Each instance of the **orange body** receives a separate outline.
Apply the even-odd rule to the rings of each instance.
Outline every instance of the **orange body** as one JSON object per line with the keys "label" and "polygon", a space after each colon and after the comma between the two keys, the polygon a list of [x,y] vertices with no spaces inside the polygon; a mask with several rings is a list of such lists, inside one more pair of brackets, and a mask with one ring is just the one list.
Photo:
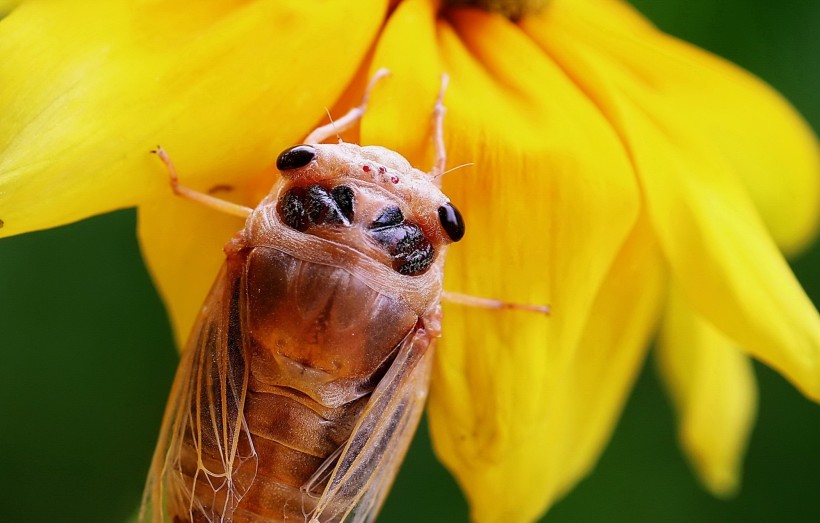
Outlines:
{"label": "orange body", "polygon": [[196,323],[176,377],[148,481],[142,521],[299,522],[372,521],[377,514],[417,426],[427,391],[434,340],[439,336],[442,268],[447,244],[464,234],[459,215],[427,174],[412,168],[400,155],[382,148],[339,144],[295,147],[281,154],[279,165],[283,176],[265,200],[249,216],[245,227],[226,247],[227,258]]}

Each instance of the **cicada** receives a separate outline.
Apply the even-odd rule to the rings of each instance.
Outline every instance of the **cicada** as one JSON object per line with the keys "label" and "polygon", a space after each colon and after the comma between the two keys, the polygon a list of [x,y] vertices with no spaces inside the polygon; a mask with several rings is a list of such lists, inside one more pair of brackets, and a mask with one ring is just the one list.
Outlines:
{"label": "cicada", "polygon": [[437,186],[444,167],[442,87],[433,115],[437,162],[429,174],[414,168],[399,154],[384,147],[321,143],[361,119],[367,100],[334,123],[318,128],[301,144],[283,151],[275,163],[281,175],[266,198],[253,210],[179,186],[171,161],[162,149],[157,151],[171,172],[172,184],[178,194],[247,218],[244,228],[225,246],[226,259],[195,323],[176,375],[149,474],[140,517],[142,521],[205,522],[304,522],[374,521],[419,423],[427,392],[434,346],[440,332],[443,265],[448,245],[462,238],[465,228],[461,214]]}

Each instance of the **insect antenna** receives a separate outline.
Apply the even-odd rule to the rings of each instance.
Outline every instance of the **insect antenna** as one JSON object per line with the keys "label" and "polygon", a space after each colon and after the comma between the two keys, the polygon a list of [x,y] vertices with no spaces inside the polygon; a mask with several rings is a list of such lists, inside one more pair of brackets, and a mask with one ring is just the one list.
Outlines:
{"label": "insect antenna", "polygon": [[462,168],[476,165],[475,162],[467,162],[453,167],[445,171],[438,174],[436,174],[432,177],[433,181],[449,173],[459,169]]}
{"label": "insect antenna", "polygon": [[325,106],[325,111],[327,115],[329,120],[329,124],[333,129],[336,136],[339,144],[343,143],[343,140],[335,124],[335,122],[331,114],[330,110],[326,107]]}

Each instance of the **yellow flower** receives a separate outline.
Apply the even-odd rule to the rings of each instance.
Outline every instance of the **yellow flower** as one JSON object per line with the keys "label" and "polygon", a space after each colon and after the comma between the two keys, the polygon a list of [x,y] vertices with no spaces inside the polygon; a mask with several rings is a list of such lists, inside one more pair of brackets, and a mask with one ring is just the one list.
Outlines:
{"label": "yellow flower", "polygon": [[201,190],[228,185],[225,197],[253,206],[272,182],[275,154],[297,142],[324,117],[325,106],[338,115],[358,98],[366,79],[380,66],[394,73],[377,88],[364,121],[347,140],[393,148],[422,168],[430,165],[429,116],[442,70],[450,74],[446,136],[451,165],[471,162],[477,166],[447,174],[444,190],[463,211],[469,234],[448,256],[446,279],[448,290],[511,301],[552,305],[552,317],[445,306],[444,336],[435,366],[428,413],[435,450],[466,492],[475,521],[530,522],[591,471],[612,430],[660,320],[660,367],[679,411],[681,440],[705,485],[718,495],[737,489],[740,462],[757,406],[750,355],[778,370],[809,398],[820,401],[820,319],[779,253],[796,251],[813,237],[817,224],[820,173],[816,137],[777,93],[732,65],[661,33],[625,4],[612,0],[553,0],[544,11],[514,21],[469,7],[440,9],[434,0],[301,2],[281,1],[187,3],[156,0],[24,2],[0,23],[0,155],[0,235],[10,235],[59,225],[114,209],[137,205],[142,249],[182,342],[222,259],[221,247],[242,222],[171,196],[163,168],[148,151],[159,143],[172,154],[185,184]]}

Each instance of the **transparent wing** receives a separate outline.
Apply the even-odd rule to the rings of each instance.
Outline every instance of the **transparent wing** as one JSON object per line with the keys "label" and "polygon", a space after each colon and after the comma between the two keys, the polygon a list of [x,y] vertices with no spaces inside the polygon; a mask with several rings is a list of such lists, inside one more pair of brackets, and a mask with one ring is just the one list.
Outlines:
{"label": "transparent wing", "polygon": [[[350,438],[339,454],[329,458],[328,466],[335,461],[335,467],[324,491],[315,508],[308,517],[310,522],[347,521],[358,523],[373,521],[382,505],[411,441],[422,413],[428,390],[434,340],[423,328],[417,328],[400,346],[395,360],[374,391]],[[323,474],[321,468],[304,489],[309,492],[313,484],[321,482]]]}
{"label": "transparent wing", "polygon": [[244,349],[246,345],[240,324],[242,271],[240,264],[228,261],[222,268],[202,309],[177,370],[145,488],[139,522],[157,522],[172,520],[178,515],[180,519],[215,522],[230,521],[235,508],[255,478],[257,466],[256,454],[243,414],[248,378]]}

